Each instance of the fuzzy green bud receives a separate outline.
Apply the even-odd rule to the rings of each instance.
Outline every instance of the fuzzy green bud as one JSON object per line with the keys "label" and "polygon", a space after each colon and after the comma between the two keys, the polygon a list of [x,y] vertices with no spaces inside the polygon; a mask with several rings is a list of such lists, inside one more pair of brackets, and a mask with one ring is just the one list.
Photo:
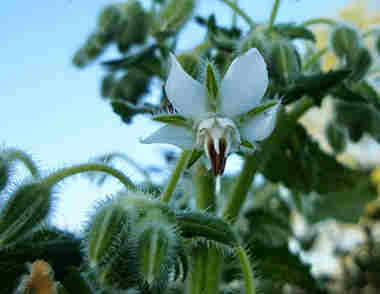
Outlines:
{"label": "fuzzy green bud", "polygon": [[152,293],[163,293],[168,285],[169,279],[169,274],[172,270],[176,262],[178,242],[178,237],[174,229],[174,226],[167,223],[165,221],[162,217],[157,218],[153,217],[151,220],[147,220],[147,223],[140,225],[143,227],[137,235],[138,249],[138,258],[140,266],[141,277],[151,290]]}
{"label": "fuzzy green bud", "polygon": [[196,80],[199,72],[199,67],[198,69],[199,63],[199,57],[198,57],[194,54],[189,53],[185,53],[178,56],[178,60],[182,67],[185,71],[186,72]]}
{"label": "fuzzy green bud", "polygon": [[9,181],[10,175],[10,166],[9,162],[5,157],[0,154],[0,192],[5,188]]}
{"label": "fuzzy green bud", "polygon": [[132,227],[136,219],[136,213],[132,210],[126,210],[121,203],[119,196],[107,200],[100,204],[91,218],[85,235],[85,252],[90,265],[94,271],[97,278],[104,287],[115,289],[125,289],[136,286],[138,282],[138,266],[136,262],[136,245]]}
{"label": "fuzzy green bud", "polygon": [[244,38],[239,47],[239,52],[244,53],[247,51],[251,48],[257,48],[257,49],[263,57],[266,63],[269,64],[270,60],[270,54],[271,48],[270,44],[271,42],[266,39],[265,35],[261,32],[257,30],[253,30]]}
{"label": "fuzzy green bud", "polygon": [[137,104],[138,100],[148,91],[149,80],[149,76],[144,72],[140,70],[136,69],[130,69],[119,81],[116,85],[116,81],[111,94],[112,98],[122,99],[127,101],[133,104]]}
{"label": "fuzzy green bud", "polygon": [[333,31],[331,35],[331,45],[336,55],[340,58],[346,58],[350,59],[354,55],[355,55],[357,51],[362,45],[359,33],[354,27],[346,25],[338,25]]}
{"label": "fuzzy green bud", "polygon": [[121,206],[119,199],[108,199],[98,207],[95,214],[91,217],[88,228],[86,231],[86,251],[89,262],[92,267],[101,266],[112,258],[117,243],[126,238],[128,234],[135,217],[134,213],[131,211],[127,211],[122,204]]}
{"label": "fuzzy green bud", "polygon": [[151,28],[151,16],[145,11],[140,2],[136,1],[133,1],[126,3],[124,7],[126,16],[126,20],[124,20],[121,29],[118,39],[118,47],[121,52],[126,52],[131,45],[138,44],[143,44],[145,41]]}
{"label": "fuzzy green bud", "polygon": [[158,22],[160,27],[155,29],[156,31],[161,32],[167,32],[166,36],[172,35],[177,33],[187,22],[190,18],[194,10],[195,6],[195,0],[169,0],[167,4],[161,9],[159,16],[159,20]]}
{"label": "fuzzy green bud", "polygon": [[325,130],[325,133],[329,143],[335,153],[338,154],[344,152],[346,148],[347,144],[347,140],[345,134],[345,130],[336,124],[332,122],[329,122]]}
{"label": "fuzzy green bud", "polygon": [[110,40],[105,34],[98,32],[94,32],[96,33],[91,34],[84,45],[84,46],[79,49],[75,54],[72,61],[74,65],[80,68],[84,67],[101,55],[104,51],[105,47]]}
{"label": "fuzzy green bud", "polygon": [[352,71],[352,73],[350,77],[350,79],[354,81],[358,81],[362,79],[366,75],[372,64],[372,57],[370,51],[365,47],[360,47],[352,58],[354,58],[354,59],[350,61],[349,67]]}
{"label": "fuzzy green bud", "polygon": [[118,31],[122,22],[123,18],[123,12],[119,5],[112,4],[104,7],[100,13],[98,17],[98,25],[99,31],[106,33],[112,34]]}
{"label": "fuzzy green bud", "polygon": [[19,185],[6,202],[0,213],[0,247],[8,246],[27,237],[37,229],[48,217],[53,205],[54,199],[51,187],[37,182],[31,182]]}
{"label": "fuzzy green bud", "polygon": [[301,70],[301,66],[299,57],[295,47],[290,41],[284,40],[273,41],[271,48],[270,63],[270,73],[275,81],[282,86],[287,86],[293,82],[299,75]]}

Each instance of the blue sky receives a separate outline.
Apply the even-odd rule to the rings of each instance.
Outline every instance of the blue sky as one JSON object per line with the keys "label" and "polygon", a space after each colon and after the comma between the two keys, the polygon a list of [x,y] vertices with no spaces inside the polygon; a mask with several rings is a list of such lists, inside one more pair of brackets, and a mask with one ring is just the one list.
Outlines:
{"label": "blue sky", "polygon": [[[32,154],[43,169],[47,171],[85,161],[92,157],[108,152],[121,151],[136,159],[144,166],[163,163],[161,156],[162,146],[143,145],[139,143],[139,138],[148,134],[159,126],[148,123],[148,118],[138,117],[132,126],[124,125],[112,111],[109,105],[100,98],[99,93],[100,80],[103,74],[100,66],[95,64],[83,70],[75,69],[71,63],[71,57],[95,26],[97,14],[104,5],[115,2],[108,0],[56,0],[54,1],[3,1],[0,16],[2,23],[0,27],[0,35],[2,39],[0,50],[1,101],[0,114],[0,145],[18,147]],[[121,188],[116,182],[111,182],[100,188],[82,178],[74,178],[65,182],[59,189],[58,194],[60,201],[56,209],[55,220],[59,225],[77,229],[85,218],[86,213],[96,200]],[[278,16],[278,21],[289,21],[300,22],[309,18],[334,15],[336,10],[346,4],[347,0],[283,0]],[[259,22],[268,19],[273,0],[254,1],[250,0],[240,0],[239,4],[253,19]],[[220,0],[199,0],[198,14],[207,15],[214,12],[220,22],[229,23],[232,14]],[[203,31],[194,24],[189,24],[178,48],[187,48],[194,45],[203,38]],[[120,166],[127,174],[134,176],[135,170],[124,165]]]}

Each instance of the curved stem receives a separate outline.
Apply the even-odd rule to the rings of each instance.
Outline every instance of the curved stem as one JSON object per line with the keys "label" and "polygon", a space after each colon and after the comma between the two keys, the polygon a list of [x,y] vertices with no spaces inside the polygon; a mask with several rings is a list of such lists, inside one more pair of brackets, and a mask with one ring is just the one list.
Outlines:
{"label": "curved stem", "polygon": [[313,101],[310,97],[304,96],[294,105],[293,109],[289,112],[288,116],[291,121],[295,122],[306,112],[313,106]]}
{"label": "curved stem", "polygon": [[33,160],[31,159],[29,155],[22,151],[17,149],[11,148],[10,148],[3,151],[4,156],[7,161],[20,161],[24,164],[31,174],[35,177],[39,177],[39,171],[37,166]]}
{"label": "curved stem", "polygon": [[303,71],[306,71],[311,66],[318,61],[320,57],[322,57],[326,52],[327,54],[328,48],[326,47],[319,50],[312,56],[306,61],[302,68]]}
{"label": "curved stem", "polygon": [[68,177],[73,175],[91,171],[91,172],[95,171],[102,172],[109,174],[118,179],[127,189],[136,190],[136,186],[133,183],[128,177],[118,170],[109,166],[103,164],[95,163],[85,163],[74,166],[70,167],[61,169],[48,176],[41,181],[41,184],[46,184],[44,185],[52,186],[56,184],[62,180]]}
{"label": "curved stem", "polygon": [[374,29],[370,29],[363,33],[362,36],[364,38],[366,38],[374,34],[379,34],[380,36],[380,29],[378,28],[372,28]]}
{"label": "curved stem", "polygon": [[245,287],[245,293],[250,294],[256,294],[254,275],[251,263],[247,254],[243,247],[239,246],[235,250],[241,265],[241,269],[243,274],[243,278]]}
{"label": "curved stem", "polygon": [[301,25],[306,26],[318,24],[335,25],[337,24],[337,21],[327,18],[314,18],[316,19],[311,19],[302,23]]}
{"label": "curved stem", "polygon": [[253,20],[234,2],[230,0],[219,0],[225,3],[227,5],[235,12],[243,18],[251,28],[255,26],[255,24]]}
{"label": "curved stem", "polygon": [[280,2],[280,0],[275,0],[274,6],[273,6],[269,22],[269,30],[271,29],[274,24],[275,19],[277,15],[278,10]]}
{"label": "curved stem", "polygon": [[165,202],[169,202],[171,198],[177,184],[177,183],[186,167],[187,163],[190,158],[191,154],[191,150],[186,150],[181,153],[181,154],[178,160],[177,159],[177,164],[171,175],[169,182],[166,187],[161,197],[161,201]]}
{"label": "curved stem", "polygon": [[232,223],[236,221],[241,209],[247,198],[250,187],[255,174],[260,164],[261,160],[261,156],[257,156],[257,154],[246,157],[241,173],[239,175],[229,200],[223,210],[223,217],[228,220]]}

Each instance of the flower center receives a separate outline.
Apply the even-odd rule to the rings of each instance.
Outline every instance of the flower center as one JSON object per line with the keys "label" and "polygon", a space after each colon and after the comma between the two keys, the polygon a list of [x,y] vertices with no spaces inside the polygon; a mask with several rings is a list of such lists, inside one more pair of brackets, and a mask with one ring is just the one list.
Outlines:
{"label": "flower center", "polygon": [[239,132],[234,122],[227,118],[212,117],[201,121],[198,126],[197,129],[196,143],[199,148],[203,148],[209,160],[210,160],[212,169],[215,176],[223,174],[225,167],[226,159],[230,152],[232,152],[234,148],[240,144],[240,137]]}

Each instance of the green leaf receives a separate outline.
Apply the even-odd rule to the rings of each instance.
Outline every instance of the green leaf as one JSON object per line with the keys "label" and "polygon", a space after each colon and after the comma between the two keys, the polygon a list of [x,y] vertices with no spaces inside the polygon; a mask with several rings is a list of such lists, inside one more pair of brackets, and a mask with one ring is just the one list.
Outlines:
{"label": "green leaf", "polygon": [[[276,101],[275,102],[271,102],[264,104],[258,106],[254,108],[247,113],[241,116],[240,118],[240,122],[244,122],[245,120],[253,118],[255,116],[276,105],[280,102]],[[252,144],[250,144],[250,143],[246,141],[241,144],[245,144],[244,146],[249,148],[253,148]]]}
{"label": "green leaf", "polygon": [[322,98],[325,97],[330,89],[340,84],[344,80],[349,77],[351,71],[345,69],[343,70],[338,70],[332,71],[325,73],[320,73],[307,76],[303,75],[296,79],[293,85],[283,91],[283,102],[287,104],[291,103],[299,99],[305,95],[307,95],[314,99],[316,105],[320,106],[322,102]]}
{"label": "green leaf", "polygon": [[210,104],[212,110],[214,111],[216,110],[218,93],[218,87],[213,68],[211,64],[207,64],[206,73],[206,87],[208,91],[209,104]]}
{"label": "green leaf", "polygon": [[292,39],[301,39],[308,40],[314,42],[316,41],[315,37],[312,31],[305,27],[301,25],[298,25],[294,23],[284,23],[282,24],[278,24],[273,26],[273,30],[277,32],[283,36]]}
{"label": "green leaf", "polygon": [[188,211],[189,212],[176,212],[177,223],[180,229],[182,235],[186,238],[203,237],[229,246],[233,246],[238,244],[237,236],[228,223],[221,218],[210,214],[205,213]]}
{"label": "green leaf", "polygon": [[362,215],[364,215],[366,206],[369,202],[376,199],[377,195],[375,188],[368,178],[360,178],[350,186],[340,191],[328,193],[324,195],[312,202],[312,211],[306,214],[307,218],[310,222],[316,222],[324,220],[328,218],[334,218],[341,222],[357,223]]}
{"label": "green leaf", "polygon": [[202,150],[198,150],[194,149],[193,151],[192,149],[192,153],[187,165],[187,167],[188,169],[192,167],[195,162],[203,155],[204,151]]}
{"label": "green leaf", "polygon": [[176,126],[188,128],[191,127],[191,123],[184,117],[180,115],[172,114],[168,114],[170,115],[157,115],[152,117],[152,120],[160,122],[165,123]]}
{"label": "green leaf", "polygon": [[368,177],[367,171],[354,170],[345,166],[338,162],[334,156],[328,154],[321,150],[319,146],[307,133],[303,126],[297,124],[289,135],[280,144],[273,153],[261,170],[266,178],[275,183],[281,182],[290,189],[305,193],[314,191],[323,194],[342,191],[354,185],[359,179]]}

